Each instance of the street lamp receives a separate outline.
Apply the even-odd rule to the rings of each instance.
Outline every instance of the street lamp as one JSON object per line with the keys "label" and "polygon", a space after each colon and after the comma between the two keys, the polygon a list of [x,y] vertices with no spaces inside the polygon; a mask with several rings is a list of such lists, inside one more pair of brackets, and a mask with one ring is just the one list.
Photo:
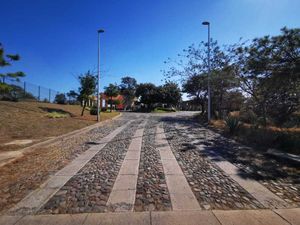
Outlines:
{"label": "street lamp", "polygon": [[208,123],[211,119],[211,95],[210,78],[210,73],[211,69],[210,66],[210,23],[208,21],[204,21],[203,23],[202,21],[202,25],[207,26],[208,28]]}
{"label": "street lamp", "polygon": [[103,29],[102,29],[100,29],[97,31],[98,35],[98,67],[97,71],[98,77],[97,94],[97,120],[99,123],[100,119],[100,34],[105,32],[104,31]]}

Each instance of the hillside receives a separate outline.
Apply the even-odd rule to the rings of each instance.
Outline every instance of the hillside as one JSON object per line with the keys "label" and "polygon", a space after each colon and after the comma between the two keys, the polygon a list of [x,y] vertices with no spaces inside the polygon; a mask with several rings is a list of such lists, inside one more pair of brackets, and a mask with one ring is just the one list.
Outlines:
{"label": "hillside", "polygon": [[[93,124],[96,122],[96,116],[89,115],[89,111],[86,111],[84,117],[80,117],[81,109],[80,105],[63,105],[47,103],[33,102],[12,102],[0,101],[0,151],[5,151],[16,150],[53,137]],[[117,115],[117,111],[112,113],[101,113],[101,121],[111,118]],[[16,143],[15,145],[9,142],[23,140],[24,144]],[[62,118],[52,118],[56,116],[60,117]]]}

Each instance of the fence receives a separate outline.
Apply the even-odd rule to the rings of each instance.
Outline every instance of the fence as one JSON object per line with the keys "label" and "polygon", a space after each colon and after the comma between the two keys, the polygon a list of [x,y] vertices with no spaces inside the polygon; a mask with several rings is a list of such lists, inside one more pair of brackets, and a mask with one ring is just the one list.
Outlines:
{"label": "fence", "polygon": [[30,101],[40,101],[53,103],[55,100],[56,95],[62,93],[55,90],[47,88],[27,82],[17,81],[13,79],[9,79],[7,77],[4,81],[4,78],[1,82],[6,84],[10,86],[12,88],[9,92],[10,97],[12,97],[19,100]]}

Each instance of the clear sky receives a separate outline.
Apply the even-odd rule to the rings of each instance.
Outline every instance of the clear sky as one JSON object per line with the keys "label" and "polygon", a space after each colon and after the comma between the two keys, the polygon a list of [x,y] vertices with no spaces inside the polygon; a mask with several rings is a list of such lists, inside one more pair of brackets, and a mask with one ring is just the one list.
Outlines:
{"label": "clear sky", "polygon": [[126,75],[134,76],[138,82],[152,82],[159,85],[164,77],[160,71],[166,67],[163,62],[169,57],[175,57],[184,48],[191,44],[206,40],[207,30],[200,24],[204,19],[211,22],[211,36],[222,44],[228,44],[236,42],[239,38],[250,39],[268,34],[278,34],[280,29],[284,26],[291,28],[299,27],[300,17],[300,0],[294,0],[136,0],[0,0],[1,21],[0,40],[8,53],[19,53],[23,59],[8,69],[12,71],[21,70],[25,72],[27,76],[23,80],[64,92],[78,88],[77,75],[91,69],[96,69],[97,63],[97,28],[105,29],[101,42],[102,88],[109,83],[120,82],[120,78]]}

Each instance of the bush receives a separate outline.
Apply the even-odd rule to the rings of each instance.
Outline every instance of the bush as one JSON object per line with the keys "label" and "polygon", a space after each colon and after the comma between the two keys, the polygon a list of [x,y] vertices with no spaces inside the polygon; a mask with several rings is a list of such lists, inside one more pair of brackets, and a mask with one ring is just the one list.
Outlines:
{"label": "bush", "polygon": [[66,104],[67,103],[67,99],[65,95],[66,94],[60,93],[62,94],[58,94],[55,96],[55,100],[54,101],[58,104]]}
{"label": "bush", "polygon": [[51,112],[46,115],[50,118],[66,118],[67,116],[67,114],[65,113],[55,112]]}
{"label": "bush", "polygon": [[175,112],[177,111],[173,108],[168,108],[158,107],[154,109],[154,111],[158,111],[169,112]]}
{"label": "bush", "polygon": [[257,119],[257,115],[252,111],[254,110],[248,109],[247,110],[245,109],[243,110],[241,110],[240,115],[240,120],[243,122],[251,124],[255,124],[256,123],[258,118]]}
{"label": "bush", "polygon": [[239,117],[229,116],[225,119],[226,128],[227,127],[228,129],[230,134],[234,134],[238,129],[240,125],[240,122]]}
{"label": "bush", "polygon": [[97,106],[92,106],[90,109],[90,115],[97,115]]}

